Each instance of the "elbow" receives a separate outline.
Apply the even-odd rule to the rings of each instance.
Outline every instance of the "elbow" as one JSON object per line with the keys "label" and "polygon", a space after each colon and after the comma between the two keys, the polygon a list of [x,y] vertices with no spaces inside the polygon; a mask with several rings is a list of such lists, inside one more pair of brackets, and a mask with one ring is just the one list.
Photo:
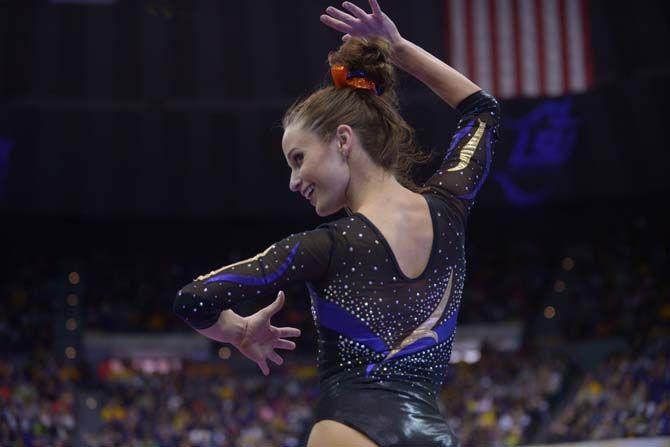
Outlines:
{"label": "elbow", "polygon": [[482,99],[479,105],[479,109],[487,111],[491,113],[496,117],[499,117],[500,113],[500,103],[497,98],[488,92],[482,91]]}
{"label": "elbow", "polygon": [[479,90],[479,91],[469,96],[460,102],[456,108],[463,118],[460,119],[467,121],[476,117],[477,116],[488,116],[487,121],[493,121],[497,123],[499,121],[500,109],[500,105],[497,99],[487,91],[483,90]]}
{"label": "elbow", "polygon": [[192,283],[179,290],[175,297],[173,305],[173,310],[176,315],[194,329],[204,329],[213,325],[218,319],[221,310],[216,307],[214,302],[204,293],[200,291],[195,283]]}
{"label": "elbow", "polygon": [[181,319],[188,322],[188,313],[187,309],[190,304],[190,299],[188,299],[188,295],[185,291],[185,287],[177,292],[174,300],[173,307],[173,312]]}

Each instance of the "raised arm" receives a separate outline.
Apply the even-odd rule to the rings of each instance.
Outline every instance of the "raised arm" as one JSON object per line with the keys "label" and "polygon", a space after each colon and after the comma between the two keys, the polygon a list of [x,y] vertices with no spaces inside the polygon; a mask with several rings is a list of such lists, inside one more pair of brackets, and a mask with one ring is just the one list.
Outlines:
{"label": "raised arm", "polygon": [[452,107],[456,108],[464,99],[482,89],[466,77],[445,63],[421,48],[401,36],[395,24],[381,9],[377,0],[368,0],[372,11],[368,13],[352,3],[345,1],[342,5],[349,13],[344,12],[333,7],[328,7],[325,14],[321,16],[321,21],[328,26],[346,34],[341,38],[346,41],[351,37],[364,39],[378,37],[385,39],[391,45],[394,65],[402,69],[420,80]]}
{"label": "raised arm", "polygon": [[435,193],[452,202],[463,216],[467,215],[476,195],[486,179],[492,159],[494,143],[497,139],[497,131],[499,120],[499,107],[496,100],[459,72],[426,51],[402,37],[393,21],[381,10],[377,0],[368,0],[372,11],[370,14],[348,1],[342,4],[348,13],[329,6],[321,17],[321,21],[328,26],[344,33],[343,40],[354,38],[383,38],[391,44],[393,64],[420,80],[462,116],[440,169],[426,183]]}

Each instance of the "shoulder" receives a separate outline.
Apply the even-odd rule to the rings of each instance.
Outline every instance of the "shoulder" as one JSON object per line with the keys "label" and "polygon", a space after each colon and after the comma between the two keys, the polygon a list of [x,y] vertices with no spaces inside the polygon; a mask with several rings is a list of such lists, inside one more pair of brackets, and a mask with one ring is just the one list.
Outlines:
{"label": "shoulder", "polygon": [[323,229],[327,229],[329,231],[335,231],[344,228],[351,227],[351,225],[360,220],[353,215],[351,216],[344,216],[335,220],[323,223],[317,226],[315,230]]}
{"label": "shoulder", "polygon": [[369,227],[365,217],[357,213],[347,216],[345,216],[327,223],[318,226],[317,229],[327,229],[335,247],[343,248],[348,247],[345,251],[351,251],[351,247],[361,245],[365,245],[371,239],[377,239],[373,228]]}
{"label": "shoulder", "polygon": [[464,228],[466,224],[466,216],[463,204],[455,197],[451,195],[451,200],[443,194],[437,194],[433,192],[428,192],[423,194],[422,194],[430,204],[435,218],[440,222],[446,222],[457,228]]}

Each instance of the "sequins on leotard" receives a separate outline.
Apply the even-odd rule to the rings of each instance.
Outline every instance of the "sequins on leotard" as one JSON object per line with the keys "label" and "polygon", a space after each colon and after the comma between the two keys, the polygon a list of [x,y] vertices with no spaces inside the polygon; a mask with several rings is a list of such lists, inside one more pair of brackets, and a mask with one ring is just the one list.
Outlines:
{"label": "sequins on leotard", "polygon": [[411,279],[404,276],[384,236],[367,217],[358,213],[319,226],[315,230],[294,234],[272,245],[254,257],[222,268],[199,277],[179,291],[174,304],[174,311],[193,328],[204,329],[215,323],[221,311],[247,299],[274,300],[279,290],[285,290],[290,283],[301,282],[307,285],[311,301],[311,310],[318,333],[318,362],[322,391],[326,394],[343,382],[373,383],[377,381],[403,382],[431,396],[436,396],[444,378],[451,352],[466,270],[464,243],[467,215],[490,167],[499,118],[498,104],[493,97],[482,91],[468,97],[458,108],[461,118],[441,167],[426,183],[431,191],[424,194],[431,212],[434,240],[428,266],[419,277]]}

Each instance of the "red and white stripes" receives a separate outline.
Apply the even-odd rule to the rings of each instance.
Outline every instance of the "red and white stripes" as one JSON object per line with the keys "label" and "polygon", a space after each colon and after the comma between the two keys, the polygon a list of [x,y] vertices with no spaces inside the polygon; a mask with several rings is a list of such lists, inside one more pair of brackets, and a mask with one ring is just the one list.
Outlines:
{"label": "red and white stripes", "polygon": [[446,39],[448,63],[488,91],[501,98],[551,96],[556,96],[584,91],[593,85],[593,69],[588,18],[588,0],[446,0]]}

